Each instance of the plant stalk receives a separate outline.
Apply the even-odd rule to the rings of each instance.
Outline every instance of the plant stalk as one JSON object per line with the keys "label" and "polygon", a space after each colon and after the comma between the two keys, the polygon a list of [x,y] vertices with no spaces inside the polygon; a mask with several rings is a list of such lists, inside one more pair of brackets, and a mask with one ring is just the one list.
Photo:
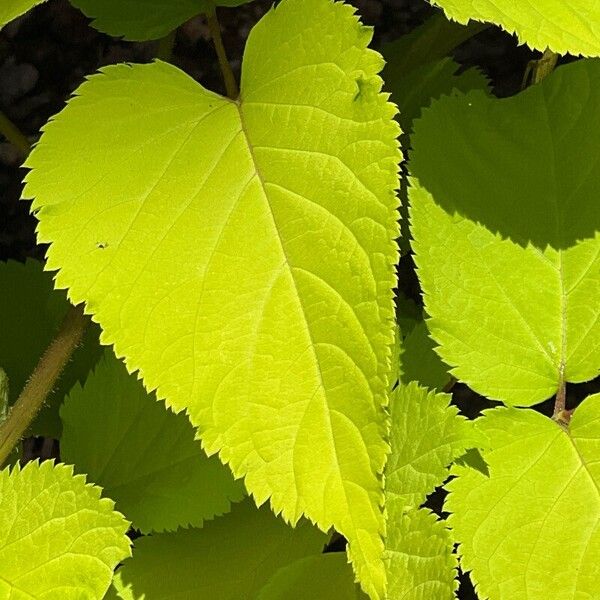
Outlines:
{"label": "plant stalk", "polygon": [[239,95],[239,89],[234,75],[227,57],[221,34],[221,29],[216,15],[216,11],[213,7],[209,12],[206,13],[207,22],[216,52],[225,85],[227,95],[231,100],[236,100]]}
{"label": "plant stalk", "polygon": [[23,157],[27,156],[31,150],[31,144],[25,136],[4,113],[0,112],[0,133],[19,150]]}
{"label": "plant stalk", "polygon": [[81,339],[88,323],[88,319],[83,312],[83,305],[76,307],[71,307],[64,319],[56,336],[40,359],[36,367],[6,419],[0,426],[0,468],[16,445],[22,438],[43,404],[48,395],[53,388],[58,378]]}

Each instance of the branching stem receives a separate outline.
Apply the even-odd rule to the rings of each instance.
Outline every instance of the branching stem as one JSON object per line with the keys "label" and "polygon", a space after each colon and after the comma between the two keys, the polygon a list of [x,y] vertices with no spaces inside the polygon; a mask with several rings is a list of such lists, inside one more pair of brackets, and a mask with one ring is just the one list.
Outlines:
{"label": "branching stem", "polygon": [[233,100],[237,99],[239,95],[239,89],[234,75],[227,57],[221,34],[221,29],[217,17],[215,8],[206,13],[207,22],[216,52],[225,85],[227,96]]}
{"label": "branching stem", "polygon": [[61,325],[58,333],[39,361],[31,376],[5,420],[0,426],[0,467],[4,463],[16,445],[24,435],[43,404],[48,395],[53,388],[58,378],[81,339],[88,323],[88,319],[83,312],[82,305],[70,308]]}
{"label": "branching stem", "polygon": [[29,153],[31,149],[31,145],[25,136],[4,113],[0,112],[0,133],[19,150],[23,157],[26,157]]}

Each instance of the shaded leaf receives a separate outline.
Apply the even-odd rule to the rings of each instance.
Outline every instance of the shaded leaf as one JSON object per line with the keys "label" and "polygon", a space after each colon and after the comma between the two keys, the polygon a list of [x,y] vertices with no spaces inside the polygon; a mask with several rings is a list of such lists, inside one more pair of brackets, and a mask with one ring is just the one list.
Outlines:
{"label": "shaded leaf", "polygon": [[194,437],[194,430],[184,414],[176,415],[146,393],[141,383],[131,376],[109,350],[105,356],[83,387],[75,386],[62,407],[63,435],[61,439],[61,456],[64,461],[75,465],[76,471],[87,474],[88,479],[100,485],[137,529],[143,532],[173,530],[180,526],[201,526],[204,520],[229,511],[231,502],[240,500],[245,493],[241,481],[235,482],[229,470],[216,457],[208,458]]}
{"label": "shaded leaf", "polygon": [[278,570],[258,594],[257,600],[322,600],[359,600],[367,598],[354,581],[354,576],[345,553],[328,553],[315,555],[300,559]]}
{"label": "shaded leaf", "polygon": [[115,577],[114,584],[118,596],[125,600],[165,600],[172,598],[194,597],[215,600],[250,600],[255,598],[259,590],[278,569],[302,557],[320,553],[327,540],[326,536],[303,520],[294,530],[264,507],[258,510],[250,499],[234,506],[232,512],[209,523],[202,529],[192,529],[140,538],[135,542],[133,558],[126,561]]}
{"label": "shaded leaf", "polygon": [[70,0],[72,4],[78,8],[87,16],[93,19],[92,25],[99,30],[112,36],[123,37],[128,40],[137,41],[151,40],[163,37],[192,17],[211,10],[215,6],[225,6],[234,7],[250,2],[251,0],[172,0],[167,1],[163,0]]}
{"label": "shaded leaf", "polygon": [[597,200],[600,172],[595,166],[599,157],[600,113],[600,61],[589,60],[561,67],[541,84],[505,100],[490,99],[477,91],[461,98],[445,98],[435,103],[416,124],[410,168],[414,177],[410,193],[413,246],[432,336],[440,346],[436,349],[455,377],[481,394],[514,405],[533,405],[555,394],[562,381],[581,382],[596,377],[600,368],[600,210]]}
{"label": "shaded leaf", "polygon": [[[0,290],[10,290],[10,294],[0,294],[0,363],[6,372],[9,382],[9,404],[14,403],[44,352],[54,338],[59,327],[70,306],[63,291],[54,291],[52,276],[43,271],[43,265],[39,261],[29,260],[24,264],[11,261],[0,264]],[[98,328],[90,324],[79,347],[61,375],[54,390],[50,394],[45,405],[30,428],[30,435],[43,435],[55,438],[60,437],[61,425],[58,408],[67,392],[78,382],[83,383],[89,372],[97,362],[102,352],[98,342]]]}

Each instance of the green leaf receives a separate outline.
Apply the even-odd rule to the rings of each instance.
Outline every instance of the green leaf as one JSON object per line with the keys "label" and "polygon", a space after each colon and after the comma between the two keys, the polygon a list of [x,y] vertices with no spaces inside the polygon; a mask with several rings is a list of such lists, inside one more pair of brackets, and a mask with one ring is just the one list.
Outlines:
{"label": "green leaf", "polygon": [[234,506],[232,512],[209,523],[202,529],[181,530],[175,533],[158,534],[136,540],[133,557],[117,572],[114,583],[118,596],[125,600],[164,600],[168,598],[206,598],[212,600],[250,600],[255,598],[259,590],[278,569],[300,558],[319,553],[327,540],[326,536],[303,520],[294,530],[276,517],[265,507],[257,510],[250,499]]}
{"label": "green leaf", "polygon": [[354,581],[352,569],[348,563],[345,553],[328,553],[315,555],[300,559],[278,570],[258,594],[257,600],[359,600],[367,598]]}
{"label": "green leaf", "polygon": [[534,411],[503,407],[488,411],[477,422],[479,429],[489,437],[491,449],[482,453],[491,470],[489,478],[471,468],[455,467],[453,471],[459,477],[446,486],[451,491],[445,506],[452,514],[449,521],[459,548],[462,570],[469,570],[481,597],[496,600],[523,598],[530,600],[593,598],[597,596],[600,571],[600,395],[589,396],[576,410],[567,430],[552,420]]}
{"label": "green leaf", "polygon": [[413,247],[432,337],[436,340],[441,358],[452,367],[452,374],[481,394],[515,405],[533,405],[555,394],[562,381],[581,382],[594,378],[600,371],[600,216],[597,199],[600,177],[596,164],[600,156],[596,140],[600,132],[600,61],[589,60],[560,67],[549,79],[517,96],[499,101],[475,92],[461,98],[445,98],[435,103],[416,124],[410,168],[414,177],[410,194]]}
{"label": "green leaf", "polygon": [[112,500],[100,497],[101,489],[85,483],[84,476],[73,476],[72,468],[47,461],[41,464],[30,462],[23,469],[17,468],[0,470],[0,496],[2,503],[0,514],[0,597],[23,600],[27,598],[73,600],[79,599],[100,600],[109,587],[115,566],[130,554],[130,542],[126,535],[128,524],[121,515],[113,511]]}
{"label": "green leaf", "polygon": [[386,84],[390,81],[399,81],[412,72],[429,64],[435,63],[446,57],[457,47],[475,35],[488,27],[488,25],[472,21],[464,25],[457,23],[446,18],[441,11],[433,16],[407,34],[403,35],[398,39],[383,45],[382,53],[386,59],[386,65],[383,73]]}
{"label": "green leaf", "polygon": [[[9,403],[14,403],[42,355],[56,334],[62,320],[70,306],[63,292],[53,291],[52,275],[43,271],[43,266],[39,261],[29,260],[24,264],[11,261],[0,263],[0,290],[10,290],[10,294],[0,294],[0,362],[10,382]],[[58,408],[64,397],[75,383],[83,382],[101,355],[101,349],[98,343],[98,327],[89,326],[83,340],[60,377],[56,387],[49,396],[46,404],[30,428],[29,434],[59,438],[61,430]]]}
{"label": "green leaf", "polygon": [[400,511],[400,503],[392,502],[389,507],[388,518],[388,534],[386,542],[386,564],[388,575],[388,599],[393,600],[397,599],[408,600],[454,600],[458,582],[456,581],[457,557],[452,551],[452,544],[445,521],[438,521],[436,515],[425,509],[412,509],[407,512]]}
{"label": "green leaf", "polygon": [[417,322],[410,332],[403,340],[400,345],[399,366],[399,378],[402,383],[407,384],[413,381],[419,382],[422,386],[442,391],[451,379],[447,367],[440,359],[434,350],[435,343],[430,336],[426,322],[422,320]]}
{"label": "green leaf", "polygon": [[0,7],[0,29],[13,20],[22,15],[34,7],[46,1],[44,0],[3,0],[3,4]]}
{"label": "green leaf", "polygon": [[[438,99],[444,95],[450,95],[477,90],[489,91],[489,82],[486,76],[476,68],[470,68],[459,73],[460,65],[451,58],[444,59],[423,65],[399,77],[388,77],[384,74],[387,89],[391,92],[393,101],[399,106],[399,120],[402,130],[407,134],[412,131],[412,121],[420,116],[423,109],[429,106],[434,99]],[[388,58],[387,65],[390,65],[392,58]]]}
{"label": "green leaf", "polygon": [[451,398],[449,394],[431,392],[413,382],[407,385],[401,385],[391,394],[390,403],[391,420],[390,437],[391,451],[386,468],[386,504],[397,499],[403,506],[417,508],[425,501],[427,495],[448,476],[448,468],[452,462],[469,448],[479,446],[482,440],[466,418],[458,415],[458,409],[450,404]]}
{"label": "green leaf", "polygon": [[402,598],[406,600],[453,599],[456,587],[455,576],[457,560],[452,551],[452,543],[444,522],[438,522],[435,515],[427,510],[418,508],[430,493],[448,477],[450,464],[470,447],[481,445],[481,437],[464,417],[458,415],[455,407],[449,405],[450,395],[430,392],[414,383],[401,385],[392,393],[390,406],[391,414],[391,451],[385,473],[387,526],[385,559],[388,583],[388,599]]}
{"label": "green leaf", "polygon": [[600,56],[600,4],[586,0],[536,0],[536,2],[507,0],[488,0],[484,2],[477,0],[433,0],[434,4],[442,7],[449,18],[465,24],[471,19],[490,22],[500,26],[510,33],[516,33],[521,43],[525,43],[535,49],[542,51],[548,48],[557,53],[564,54],[568,53],[587,56]]}
{"label": "green leaf", "polygon": [[77,472],[86,473],[90,480],[100,485],[137,529],[143,532],[173,530],[180,526],[201,526],[204,520],[229,511],[231,502],[240,500],[244,494],[243,484],[233,480],[231,473],[216,457],[208,458],[194,437],[194,430],[184,414],[175,415],[146,393],[141,383],[132,376],[110,351],[82,388],[76,385],[62,407],[63,435],[61,439],[61,457],[66,462],[74,464]]}
{"label": "green leaf", "polygon": [[252,0],[171,0],[167,2],[163,0],[70,0],[72,4],[78,8],[87,16],[93,19],[92,25],[97,29],[112,36],[123,37],[128,40],[135,41],[153,40],[163,37],[194,16],[206,12],[216,6],[236,7]]}
{"label": "green leaf", "polygon": [[367,48],[372,32],[360,24],[351,6],[326,0],[282,0],[251,32],[244,57],[241,104],[211,93],[176,68],[163,63],[110,67],[81,86],[67,108],[47,126],[42,139],[30,157],[25,197],[35,198],[39,242],[50,242],[48,269],[58,269],[57,287],[67,287],[72,301],[83,301],[103,330],[103,343],[115,345],[117,356],[124,356],[130,371],[139,370],[147,386],[177,411],[186,410],[209,454],[218,452],[261,504],[270,497],[272,508],[293,523],[304,513],[325,531],[333,526],[350,541],[350,554],[365,588],[376,598],[384,591],[382,489],[381,475],[387,450],[385,411],[393,330],[397,221],[398,150],[394,108],[380,92],[382,57]]}

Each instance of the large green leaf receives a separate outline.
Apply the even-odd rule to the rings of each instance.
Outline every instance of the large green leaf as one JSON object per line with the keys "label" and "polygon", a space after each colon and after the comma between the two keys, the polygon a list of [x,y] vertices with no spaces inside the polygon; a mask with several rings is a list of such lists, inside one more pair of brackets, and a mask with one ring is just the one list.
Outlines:
{"label": "large green leaf", "polygon": [[387,448],[385,411],[393,327],[392,289],[395,281],[398,163],[396,110],[380,92],[382,57],[367,48],[372,32],[361,25],[350,6],[325,0],[283,0],[251,31],[244,60],[241,104],[211,93],[174,67],[164,64],[110,67],[84,84],[64,111],[46,127],[42,140],[30,156],[25,197],[35,197],[40,242],[50,242],[48,269],[58,269],[57,286],[69,288],[70,299],[83,302],[103,328],[103,342],[113,344],[131,370],[139,370],[146,385],[177,411],[186,410],[209,453],[218,452],[261,504],[270,497],[272,507],[293,523],[304,513],[326,531],[333,525],[350,541],[350,553],[365,587],[376,598],[384,590],[382,491],[381,477]]}
{"label": "large green leaf", "polygon": [[24,14],[35,6],[46,1],[44,0],[3,0],[2,4],[0,7],[0,28],[4,27],[7,24],[18,17]]}
{"label": "large green leaf", "polygon": [[114,582],[118,597],[127,600],[160,600],[188,598],[198,598],[214,600],[254,600],[261,588],[278,569],[300,558],[320,553],[327,540],[326,536],[305,521],[299,523],[294,530],[276,517],[265,507],[258,510],[250,499],[234,506],[232,512],[209,523],[202,529],[181,530],[175,533],[158,534],[136,540],[133,556],[117,573]]}
{"label": "large green leaf", "polygon": [[144,532],[151,531],[173,530],[180,526],[201,526],[204,520],[229,511],[231,501],[240,500],[244,494],[243,484],[234,481],[229,470],[216,457],[208,458],[194,437],[194,430],[184,414],[176,415],[147,394],[141,385],[109,351],[106,357],[87,380],[83,389],[76,385],[62,407],[63,435],[61,439],[61,456],[64,461],[75,465],[76,471],[87,474],[89,480],[100,485],[137,529]]}
{"label": "large green leaf", "polygon": [[128,40],[141,41],[161,38],[186,21],[199,14],[210,10],[215,6],[227,6],[232,7],[244,4],[252,0],[95,0],[70,0],[72,4],[81,10],[84,14],[93,19],[92,26],[109,35],[123,37]]}
{"label": "large green leaf", "polygon": [[560,54],[580,54],[586,56],[600,56],[600,4],[587,0],[542,0],[528,1],[500,0],[434,0],[433,3],[443,8],[449,18],[465,24],[471,19],[490,22],[498,25],[511,33],[516,33],[520,41],[535,49],[542,50],[548,48]]}
{"label": "large green leaf", "polygon": [[545,600],[549,598],[568,600],[597,597],[600,578],[600,425],[600,395],[588,397],[576,410],[567,429],[535,411],[511,408],[501,408],[489,411],[477,421],[480,430],[489,437],[490,449],[483,454],[489,466],[490,477],[470,468],[454,467],[457,477],[447,487],[451,491],[445,506],[452,514],[450,521],[456,541],[460,543],[461,564],[464,570],[469,570],[482,598],[493,600]]}
{"label": "large green leaf", "polygon": [[[0,263],[0,290],[9,290],[10,293],[0,293],[0,364],[6,372],[9,382],[9,404],[14,403],[43,353],[51,342],[70,306],[63,292],[54,291],[52,276],[43,271],[43,265],[37,261],[29,260],[24,264],[14,262]],[[47,402],[30,428],[30,434],[59,438],[61,429],[58,408],[64,397],[75,383],[83,382],[101,355],[101,349],[98,343],[98,328],[90,325],[84,339],[61,375],[56,387],[49,396]]]}
{"label": "large green leaf", "polygon": [[99,488],[86,484],[84,476],[73,476],[72,468],[47,461],[41,464],[32,461],[22,469],[18,468],[0,470],[0,598],[13,600],[44,599],[78,600],[82,599],[101,600],[110,584],[117,563],[130,555],[130,543],[126,533],[129,525],[120,514],[113,511],[113,501],[101,497]]}
{"label": "large green leaf", "polygon": [[256,600],[364,600],[366,597],[355,582],[352,570],[347,561],[346,553],[326,553],[302,558],[278,570],[264,587],[259,592]]}
{"label": "large green leaf", "polygon": [[563,66],[542,83],[513,98],[496,100],[479,93],[437,101],[416,124],[410,168],[414,178],[410,196],[413,246],[432,336],[439,345],[438,352],[457,378],[484,395],[513,404],[530,406],[555,394],[562,381],[581,382],[596,377],[600,367],[600,217],[597,191],[600,185],[600,170],[595,167],[600,157],[600,61],[590,60]]}

